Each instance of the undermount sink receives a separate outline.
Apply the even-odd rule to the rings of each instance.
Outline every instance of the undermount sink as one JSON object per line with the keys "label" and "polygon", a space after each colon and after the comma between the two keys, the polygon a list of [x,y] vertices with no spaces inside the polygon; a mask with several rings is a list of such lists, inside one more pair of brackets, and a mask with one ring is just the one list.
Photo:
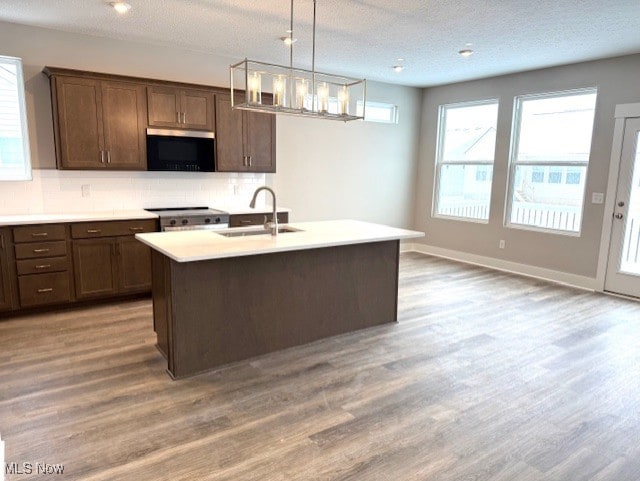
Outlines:
{"label": "undermount sink", "polygon": [[[226,237],[239,237],[259,235],[271,235],[271,231],[269,229],[259,228],[251,228],[239,227],[224,231],[213,231],[219,234]],[[297,232],[301,232],[302,230],[287,226],[283,226],[278,228],[278,234]]]}

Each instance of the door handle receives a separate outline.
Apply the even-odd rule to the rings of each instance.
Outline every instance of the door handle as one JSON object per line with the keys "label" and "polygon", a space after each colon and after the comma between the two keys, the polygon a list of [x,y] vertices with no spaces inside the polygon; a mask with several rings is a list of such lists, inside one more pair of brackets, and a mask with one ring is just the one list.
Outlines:
{"label": "door handle", "polygon": [[616,213],[615,215],[614,213],[614,218],[618,219],[622,219],[624,217],[622,213]]}

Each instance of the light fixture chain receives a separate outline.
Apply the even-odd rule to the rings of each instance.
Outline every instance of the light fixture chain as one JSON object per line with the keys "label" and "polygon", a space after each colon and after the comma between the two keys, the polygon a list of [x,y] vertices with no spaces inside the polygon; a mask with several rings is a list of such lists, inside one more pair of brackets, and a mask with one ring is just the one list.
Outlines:
{"label": "light fixture chain", "polygon": [[314,110],[318,110],[316,91],[316,79],[315,62],[316,40],[316,0],[313,0],[313,23],[312,46],[312,96],[313,100]]}

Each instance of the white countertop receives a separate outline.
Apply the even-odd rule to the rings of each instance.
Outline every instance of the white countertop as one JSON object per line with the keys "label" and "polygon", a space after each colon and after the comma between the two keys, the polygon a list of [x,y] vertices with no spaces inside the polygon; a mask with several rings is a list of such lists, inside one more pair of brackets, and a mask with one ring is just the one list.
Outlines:
{"label": "white countertop", "polygon": [[0,216],[0,226],[37,224],[74,222],[97,221],[125,220],[132,219],[157,219],[157,215],[141,209],[137,210],[105,211],[63,214],[32,214],[16,215]]}
{"label": "white countertop", "polygon": [[[268,234],[239,237],[226,237],[214,231],[201,230],[136,234],[136,238],[177,262],[187,262],[298,250],[362,243],[423,237],[425,233],[353,220],[336,220],[338,221],[300,222],[280,225],[300,230],[296,232],[282,233],[274,237]],[[252,228],[237,228],[233,230],[253,230],[263,228],[259,226]]]}

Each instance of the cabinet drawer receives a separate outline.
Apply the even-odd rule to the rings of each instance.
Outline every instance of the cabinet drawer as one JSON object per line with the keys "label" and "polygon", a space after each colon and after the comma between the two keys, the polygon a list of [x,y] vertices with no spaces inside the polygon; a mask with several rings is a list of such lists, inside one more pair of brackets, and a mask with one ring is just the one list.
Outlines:
{"label": "cabinet drawer", "polygon": [[50,225],[27,226],[21,227],[17,227],[13,229],[14,242],[16,243],[39,242],[53,240],[66,240],[66,230],[64,225],[56,224],[48,224]]}
{"label": "cabinet drawer", "polygon": [[51,272],[59,272],[68,270],[68,259],[65,255],[64,257],[56,257],[37,259],[16,260],[18,275],[41,274]]}
{"label": "cabinet drawer", "polygon": [[66,256],[66,241],[57,241],[55,242],[44,242],[24,244],[19,244],[15,245],[16,259],[30,259],[46,257]]}
{"label": "cabinet drawer", "polygon": [[19,280],[20,303],[22,307],[69,302],[70,300],[69,278],[68,273],[64,272],[56,273],[21,276]]}
{"label": "cabinet drawer", "polygon": [[[267,213],[263,214],[246,214],[232,215],[230,216],[229,225],[231,227],[237,227],[255,225],[263,225],[265,221],[265,216],[269,222],[272,217],[272,213]],[[277,213],[278,223],[287,223],[289,217],[287,212],[281,212]]]}
{"label": "cabinet drawer", "polygon": [[120,236],[146,232],[153,232],[157,231],[157,220],[149,219],[151,220],[127,221],[91,222],[71,224],[71,236],[75,239],[105,237]]}

